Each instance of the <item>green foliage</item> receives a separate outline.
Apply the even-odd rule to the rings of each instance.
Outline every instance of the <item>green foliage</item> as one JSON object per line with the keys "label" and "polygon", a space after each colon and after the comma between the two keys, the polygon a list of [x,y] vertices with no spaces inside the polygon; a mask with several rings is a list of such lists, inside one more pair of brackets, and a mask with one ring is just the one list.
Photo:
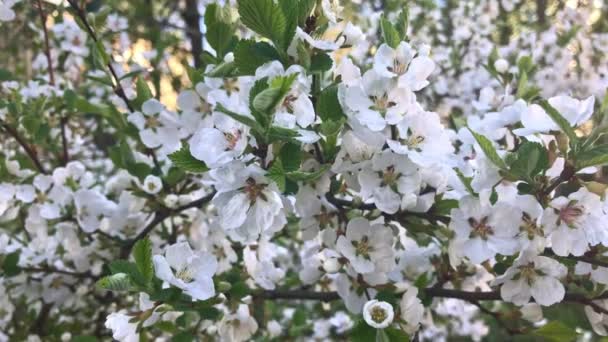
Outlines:
{"label": "green foliage", "polygon": [[276,108],[283,100],[289,91],[298,74],[292,74],[284,77],[278,77],[272,80],[268,88],[256,95],[252,103],[254,109],[258,112],[269,115],[273,113]]}
{"label": "green foliage", "polygon": [[547,150],[539,143],[526,141],[517,149],[515,159],[510,166],[510,172],[515,175],[525,180],[530,180],[543,171],[549,168],[549,159]]}
{"label": "green foliage", "polygon": [[16,251],[6,255],[2,263],[2,274],[7,277],[17,276],[21,271],[18,265],[19,260],[20,256],[20,251]]}
{"label": "green foliage", "polygon": [[238,0],[238,10],[243,24],[263,37],[267,38],[273,42],[278,47],[284,51],[287,49],[295,33],[295,26],[293,21],[297,21],[296,13],[284,13],[286,9],[291,8],[287,1],[283,0],[277,5],[274,0]]}
{"label": "green foliage", "polygon": [[132,253],[139,273],[143,276],[146,286],[150,285],[154,276],[154,268],[152,258],[152,247],[151,242],[147,237],[138,241],[133,247]]}
{"label": "green foliage", "polygon": [[578,138],[574,130],[570,124],[554,107],[550,105],[548,101],[544,100],[540,100],[539,104],[545,111],[552,120],[558,125],[562,132],[566,134],[570,140],[571,146],[576,144],[578,142]]}
{"label": "green foliage", "polygon": [[194,173],[203,173],[209,170],[205,163],[193,157],[190,151],[190,148],[188,144],[184,143],[181,149],[173,153],[168,156],[169,158],[176,167],[184,171]]}
{"label": "green foliage", "polygon": [[349,337],[351,342],[364,342],[375,341],[376,337],[376,329],[375,329],[368,325],[365,321],[361,319],[355,323],[355,325],[351,331]]}
{"label": "green foliage", "polygon": [[558,321],[552,321],[534,331],[533,335],[541,337],[548,341],[555,342],[568,342],[573,341],[577,338],[578,334],[574,329],[569,327]]}
{"label": "green foliage", "polygon": [[502,170],[506,170],[507,166],[503,159],[499,156],[491,141],[484,136],[477,133],[470,129],[469,130],[477,142],[488,159],[495,165]]}
{"label": "green foliage", "polygon": [[130,276],[124,273],[119,273],[104,277],[97,281],[96,286],[101,289],[112,291],[119,292],[131,291],[135,289],[135,287]]}
{"label": "green foliage", "polygon": [[274,182],[275,182],[280,191],[284,192],[286,189],[286,181],[285,170],[282,163],[280,159],[275,159],[272,164],[267,173],[266,176]]}
{"label": "green foliage", "polygon": [[584,168],[594,166],[598,166],[608,164],[608,144],[604,144],[589,148],[589,149],[578,154],[574,156],[576,159],[576,168],[580,170]]}
{"label": "green foliage", "polygon": [[277,51],[274,47],[266,42],[256,42],[253,40],[249,40],[243,39],[238,42],[234,51],[234,63],[238,71],[238,75],[254,75],[257,69],[262,65],[271,61],[280,59],[279,53]]}
{"label": "green foliage", "polygon": [[384,41],[387,45],[394,49],[400,44],[401,40],[399,36],[399,33],[395,27],[387,18],[383,16],[380,20],[380,25]]}
{"label": "green foliage", "polygon": [[338,85],[333,85],[326,88],[320,93],[316,106],[315,110],[319,116],[323,121],[331,120],[337,122],[346,117],[340,104],[338,98]]}
{"label": "green foliage", "polygon": [[141,181],[153,172],[150,166],[144,163],[140,162],[136,162],[135,158],[132,151],[127,142],[123,139],[117,146],[110,147],[109,152],[110,158],[116,167],[118,168],[127,170],[130,174],[136,177]]}
{"label": "green foliage", "polygon": [[206,36],[205,36],[210,45],[216,52],[218,61],[223,59],[226,54],[235,43],[236,39],[234,35],[237,27],[235,23],[230,20],[230,10],[228,6],[223,7],[216,4],[209,4],[205,10],[205,25],[207,29]]}
{"label": "green foliage", "polygon": [[310,72],[322,72],[329,71],[331,68],[333,64],[333,60],[332,59],[327,53],[320,52],[312,56],[309,68]]}
{"label": "green foliage", "polygon": [[326,172],[330,169],[331,165],[322,165],[318,170],[313,172],[295,171],[287,172],[286,175],[287,178],[294,181],[302,181],[311,182],[316,180],[320,178]]}

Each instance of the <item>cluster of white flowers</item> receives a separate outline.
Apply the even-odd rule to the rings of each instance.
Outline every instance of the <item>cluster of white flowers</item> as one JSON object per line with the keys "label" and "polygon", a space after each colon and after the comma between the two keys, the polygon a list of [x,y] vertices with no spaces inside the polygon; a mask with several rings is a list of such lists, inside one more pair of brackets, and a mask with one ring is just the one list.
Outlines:
{"label": "cluster of white flowers", "polygon": [[[586,326],[571,330],[607,335],[608,314],[608,186],[601,166],[608,164],[608,98],[601,99],[608,86],[607,34],[599,29],[607,5],[589,4],[544,7],[547,2],[537,1],[538,31],[524,25],[507,28],[530,10],[525,1],[410,1],[409,12],[393,0],[378,8],[374,2],[327,0],[194,1],[194,10],[204,9],[205,30],[189,25],[189,14],[147,19],[146,25],[160,26],[145,40],[132,31],[136,24],[109,9],[82,8],[78,1],[33,6],[46,20],[43,27],[31,25],[43,48],[28,62],[37,76],[30,80],[7,76],[0,89],[0,340],[70,340],[73,336],[106,335],[123,342],[180,336],[188,340],[248,341],[252,339],[327,340],[348,339],[401,341],[413,336],[421,340],[448,340],[452,337],[508,339],[513,333],[550,337],[555,317],[544,310],[568,302],[587,314]],[[13,21],[24,2],[0,0],[0,22]],[[181,59],[204,33],[206,50],[194,56],[196,69]],[[563,334],[571,322],[558,327]]]}

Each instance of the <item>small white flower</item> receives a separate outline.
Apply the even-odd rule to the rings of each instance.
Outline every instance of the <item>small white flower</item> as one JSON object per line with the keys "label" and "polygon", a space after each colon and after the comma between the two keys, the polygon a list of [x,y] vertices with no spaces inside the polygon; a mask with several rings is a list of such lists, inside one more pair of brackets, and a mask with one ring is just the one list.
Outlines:
{"label": "small white flower", "polygon": [[118,341],[123,342],[139,342],[139,334],[137,331],[137,323],[130,323],[132,317],[127,315],[123,313],[117,312],[119,313],[112,313],[106,318],[105,327],[112,330],[112,338]]}
{"label": "small white flower", "polygon": [[416,287],[411,287],[404,293],[400,303],[400,307],[401,317],[405,324],[404,330],[408,333],[412,334],[418,330],[418,327],[423,318],[424,311],[424,307],[422,303],[418,297],[417,298],[418,290]]}
{"label": "small white flower", "polygon": [[142,189],[147,193],[153,195],[159,193],[162,189],[163,188],[162,181],[159,177],[152,175],[148,175],[144,180],[143,184],[142,185]]}
{"label": "small white flower", "polygon": [[230,342],[237,342],[248,341],[257,330],[258,329],[258,325],[254,318],[250,314],[248,306],[245,304],[239,304],[237,311],[233,313],[225,314],[218,326],[218,331],[221,341]]}
{"label": "small white flower", "polygon": [[359,217],[350,221],[347,226],[346,233],[338,238],[336,247],[338,252],[348,259],[355,271],[362,274],[383,271],[389,271],[394,266],[393,247],[393,233],[389,228],[381,224],[377,224],[371,225],[367,219]]}
{"label": "small white flower", "polygon": [[394,313],[393,308],[389,303],[381,301],[375,300],[370,300],[364,305],[363,310],[363,317],[366,323],[372,327],[378,329],[383,329],[389,326],[392,322],[394,317]]}
{"label": "small white flower", "polygon": [[183,290],[185,294],[189,295],[193,301],[209,299],[215,295],[214,283],[212,278],[217,269],[217,261],[214,256],[206,252],[199,252],[195,253],[187,242],[182,242],[170,246],[166,248],[165,256],[155,255],[153,259],[156,274],[158,278],[170,284]]}
{"label": "small white flower", "polygon": [[494,63],[494,67],[498,73],[503,73],[507,71],[509,67],[509,64],[507,60],[501,58],[501,59],[496,60]]}
{"label": "small white flower", "polygon": [[12,8],[16,3],[20,1],[21,0],[3,0],[1,1],[0,2],[0,22],[6,22],[14,20],[16,16],[14,11]]}
{"label": "small white flower", "polygon": [[494,284],[502,284],[501,291],[501,297],[505,300],[513,303],[517,305],[523,305],[529,302],[531,296],[537,303],[544,306],[548,306],[560,302],[564,297],[565,293],[565,289],[559,279],[565,277],[567,273],[567,268],[557,261],[547,257],[537,255],[531,252],[524,252],[506,272],[495,280]]}

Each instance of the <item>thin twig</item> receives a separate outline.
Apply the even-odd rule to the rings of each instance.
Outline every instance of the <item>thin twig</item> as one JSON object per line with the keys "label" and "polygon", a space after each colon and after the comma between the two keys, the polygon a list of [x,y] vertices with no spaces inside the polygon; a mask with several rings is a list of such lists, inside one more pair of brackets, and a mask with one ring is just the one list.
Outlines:
{"label": "thin twig", "polygon": [[19,133],[16,129],[4,122],[0,120],[0,126],[11,136],[12,136],[25,151],[34,164],[36,168],[39,172],[43,174],[48,174],[41,162],[35,149],[30,145],[27,142]]}
{"label": "thin twig", "polygon": [[44,51],[47,59],[47,65],[49,76],[49,81],[50,85],[55,85],[54,71],[53,67],[51,54],[50,47],[48,30],[46,26],[47,16],[43,9],[41,0],[36,0],[39,14],[42,23],[43,33],[44,33],[45,47]]}

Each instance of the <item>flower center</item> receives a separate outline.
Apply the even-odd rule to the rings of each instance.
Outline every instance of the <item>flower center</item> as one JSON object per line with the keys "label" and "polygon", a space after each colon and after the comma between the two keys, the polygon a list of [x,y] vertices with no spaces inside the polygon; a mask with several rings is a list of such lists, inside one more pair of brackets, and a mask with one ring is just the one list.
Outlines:
{"label": "flower center", "polygon": [[534,266],[534,263],[531,262],[525,265],[519,266],[519,277],[523,278],[530,286],[533,282],[537,275],[542,275],[542,272],[536,270]]}
{"label": "flower center", "polygon": [[485,217],[478,221],[474,218],[470,217],[468,220],[470,227],[472,228],[471,237],[480,237],[486,241],[489,236],[494,234],[493,228],[487,223],[489,217]]}
{"label": "flower center", "polygon": [[394,184],[399,176],[399,175],[395,170],[394,166],[390,165],[392,166],[387,167],[385,171],[384,171],[382,175],[383,177],[383,185],[389,185],[389,186]]}
{"label": "flower center", "polygon": [[155,116],[148,116],[147,118],[146,116],[145,128],[148,129],[154,129],[159,127],[160,125],[160,123],[157,117]]}
{"label": "flower center", "polygon": [[176,277],[187,283],[189,283],[193,281],[193,275],[190,269],[187,266],[181,269],[176,273]]}
{"label": "flower center", "polygon": [[369,244],[369,240],[367,236],[363,236],[363,238],[359,241],[352,241],[352,245],[355,247],[355,251],[356,255],[360,255],[366,258],[369,258],[369,254],[371,250],[371,248]]}
{"label": "flower center", "polygon": [[402,63],[396,59],[393,62],[393,66],[388,68],[389,71],[395,73],[399,75],[401,75],[405,73],[407,69],[407,65],[404,63]]}
{"label": "flower center", "polygon": [[535,220],[530,217],[530,215],[524,212],[522,218],[522,223],[520,226],[520,231],[526,234],[527,234],[528,239],[531,240],[536,236],[544,236],[544,233],[541,227],[536,224]]}
{"label": "flower center", "polygon": [[293,101],[294,103],[296,99],[297,101],[297,97],[292,94],[288,94],[284,99],[282,105],[284,107],[290,112],[293,112]]}
{"label": "flower center", "polygon": [[256,201],[258,197],[262,198],[263,200],[267,200],[266,199],[263,193],[263,189],[267,186],[263,184],[257,184],[254,178],[249,177],[246,182],[246,185],[244,189],[245,192],[248,196],[249,200],[253,203]]}
{"label": "flower center", "polygon": [[582,216],[584,212],[584,208],[581,206],[577,206],[575,201],[570,203],[559,211],[559,220],[565,222],[569,227],[573,228],[578,218]]}
{"label": "flower center", "polygon": [[235,149],[237,143],[241,136],[241,132],[239,130],[235,130],[234,133],[224,133],[224,135],[228,143],[226,150],[226,151]]}
{"label": "flower center", "polygon": [[386,93],[381,96],[372,96],[371,98],[374,103],[373,109],[377,110],[378,111],[384,111],[391,107],[395,106],[396,104],[395,102],[391,101],[390,102],[388,96]]}
{"label": "flower center", "polygon": [[377,323],[381,323],[385,321],[387,317],[387,315],[386,311],[382,308],[378,306],[376,306],[371,309],[371,317],[373,321]]}

